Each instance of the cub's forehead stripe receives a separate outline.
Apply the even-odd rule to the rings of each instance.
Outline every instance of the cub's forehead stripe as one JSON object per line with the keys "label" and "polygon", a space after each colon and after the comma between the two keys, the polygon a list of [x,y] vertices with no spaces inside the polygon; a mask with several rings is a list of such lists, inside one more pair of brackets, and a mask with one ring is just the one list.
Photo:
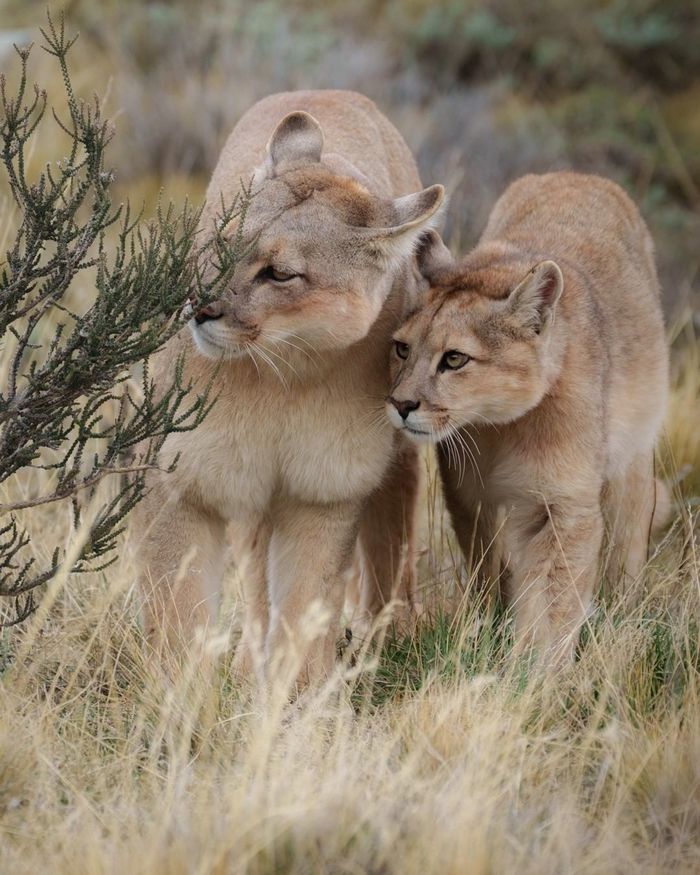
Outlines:
{"label": "cub's forehead stripe", "polygon": [[425,342],[433,329],[433,324],[440,311],[446,302],[446,298],[443,297],[436,305],[433,305],[433,310],[425,324],[421,337],[421,342]]}

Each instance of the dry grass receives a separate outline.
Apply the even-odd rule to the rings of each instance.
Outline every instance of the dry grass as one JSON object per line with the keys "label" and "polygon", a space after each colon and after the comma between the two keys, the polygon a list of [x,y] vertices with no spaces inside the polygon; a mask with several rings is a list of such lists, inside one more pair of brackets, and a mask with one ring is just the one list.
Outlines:
{"label": "dry grass", "polygon": [[[191,668],[174,687],[166,687],[143,658],[133,588],[134,573],[127,553],[105,576],[61,579],[48,592],[39,616],[24,629],[4,631],[0,653],[0,827],[3,871],[77,873],[398,872],[404,873],[695,872],[700,865],[700,574],[694,500],[687,484],[699,474],[697,347],[689,344],[680,355],[668,429],[668,457],[693,468],[677,498],[675,518],[636,590],[608,598],[586,630],[579,662],[560,678],[544,676],[509,655],[509,616],[487,616],[468,600],[451,616],[456,568],[435,516],[429,517],[435,551],[422,576],[431,612],[415,639],[388,638],[382,655],[368,654],[363,665],[297,705],[289,705],[284,690],[257,697],[230,684],[226,635],[213,639],[210,648],[227,652],[217,669]],[[61,511],[51,507],[33,516],[37,550],[65,533]]]}

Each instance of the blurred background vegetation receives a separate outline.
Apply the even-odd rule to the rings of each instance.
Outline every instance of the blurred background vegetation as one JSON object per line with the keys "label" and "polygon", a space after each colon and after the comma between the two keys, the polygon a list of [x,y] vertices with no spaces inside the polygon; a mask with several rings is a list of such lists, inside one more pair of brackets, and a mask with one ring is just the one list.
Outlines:
{"label": "blurred background vegetation", "polygon": [[[700,274],[700,1],[688,0],[356,0],[352,4],[335,0],[217,0],[157,2],[130,0],[66,0],[67,29],[82,32],[71,58],[77,91],[84,96],[101,95],[118,131],[110,150],[120,196],[152,210],[162,189],[167,199],[199,201],[227,133],[244,110],[258,98],[275,91],[300,88],[352,88],[370,95],[397,125],[416,154],[425,183],[444,182],[452,195],[445,232],[447,241],[463,252],[476,241],[494,201],[510,181],[525,172],[567,167],[609,175],[624,185],[640,204],[655,236],[668,316],[673,322],[699,310]],[[0,0],[0,70],[17,69],[11,43],[35,41],[45,20],[45,0]],[[32,74],[60,103],[62,87],[50,58],[35,50]],[[61,157],[58,129],[49,117],[33,159],[39,164]]]}

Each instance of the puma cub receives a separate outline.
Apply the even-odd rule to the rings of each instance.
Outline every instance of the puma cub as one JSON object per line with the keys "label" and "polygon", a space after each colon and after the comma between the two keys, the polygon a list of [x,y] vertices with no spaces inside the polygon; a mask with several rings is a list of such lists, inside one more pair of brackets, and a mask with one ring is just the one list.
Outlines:
{"label": "puma cub", "polygon": [[497,542],[508,569],[506,594],[514,607],[517,648],[534,645],[556,662],[571,655],[594,594],[604,528],[608,527],[614,573],[637,577],[646,561],[649,535],[657,497],[653,455],[667,404],[668,356],[651,238],[635,206],[617,184],[595,176],[561,172],[526,176],[511,185],[496,204],[477,247],[457,264],[434,231],[427,235],[418,264],[430,287],[420,306],[394,335],[392,389],[386,408],[393,425],[413,441],[435,441],[446,500],[464,556],[478,566],[480,578],[494,581],[500,572]]}
{"label": "puma cub", "polygon": [[[420,234],[430,226],[445,194],[439,185],[422,190],[415,163],[402,137],[366,97],[344,91],[312,91],[273,95],[257,103],[239,121],[225,146],[210,183],[202,223],[202,235],[212,234],[217,213],[252,177],[253,196],[241,231],[245,253],[220,301],[194,310],[188,327],[163,351],[159,372],[171,372],[182,349],[187,350],[185,378],[201,386],[214,379],[215,406],[195,433],[170,434],[163,449],[163,467],[179,454],[175,473],[153,477],[149,496],[139,505],[135,529],[148,636],[156,647],[178,651],[213,618],[223,570],[226,525],[230,523],[249,545],[253,561],[244,582],[246,617],[239,664],[247,666],[254,640],[261,639],[269,662],[298,665],[301,684],[326,675],[333,664],[346,576],[359,539],[366,569],[363,607],[372,614],[397,593],[416,493],[417,457],[416,449],[393,430],[381,413],[388,388],[386,357],[392,333],[405,315],[411,290],[418,280],[413,249]],[[316,602],[323,629],[311,641],[304,621]],[[233,247],[240,230],[235,220],[221,232]]]}

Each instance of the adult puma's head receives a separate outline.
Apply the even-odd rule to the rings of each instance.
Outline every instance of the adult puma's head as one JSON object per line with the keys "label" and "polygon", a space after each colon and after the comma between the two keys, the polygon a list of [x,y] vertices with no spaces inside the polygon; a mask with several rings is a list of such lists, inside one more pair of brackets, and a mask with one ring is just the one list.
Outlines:
{"label": "adult puma's head", "polygon": [[[316,350],[346,348],[366,336],[383,307],[398,268],[411,258],[418,237],[430,224],[443,199],[444,189],[437,185],[408,196],[384,200],[372,194],[353,165],[338,155],[323,153],[323,133],[317,121],[305,112],[292,112],[279,123],[268,144],[266,160],[253,179],[253,197],[243,225],[244,255],[226,292],[215,303],[196,312],[190,323],[199,351],[211,358],[243,355],[255,343],[259,349],[274,345],[278,356],[296,345]],[[224,231],[224,238],[234,241],[239,227],[236,219]]]}
{"label": "adult puma's head", "polygon": [[479,252],[457,265],[435,231],[428,232],[418,253],[419,268],[430,286],[419,307],[395,333],[391,364],[392,389],[385,408],[393,424],[417,441],[439,441],[463,425],[499,424],[515,420],[537,405],[550,387],[556,358],[552,351],[553,322],[563,286],[562,272],[555,262],[546,260],[527,267],[520,258],[504,257],[503,252]]}

